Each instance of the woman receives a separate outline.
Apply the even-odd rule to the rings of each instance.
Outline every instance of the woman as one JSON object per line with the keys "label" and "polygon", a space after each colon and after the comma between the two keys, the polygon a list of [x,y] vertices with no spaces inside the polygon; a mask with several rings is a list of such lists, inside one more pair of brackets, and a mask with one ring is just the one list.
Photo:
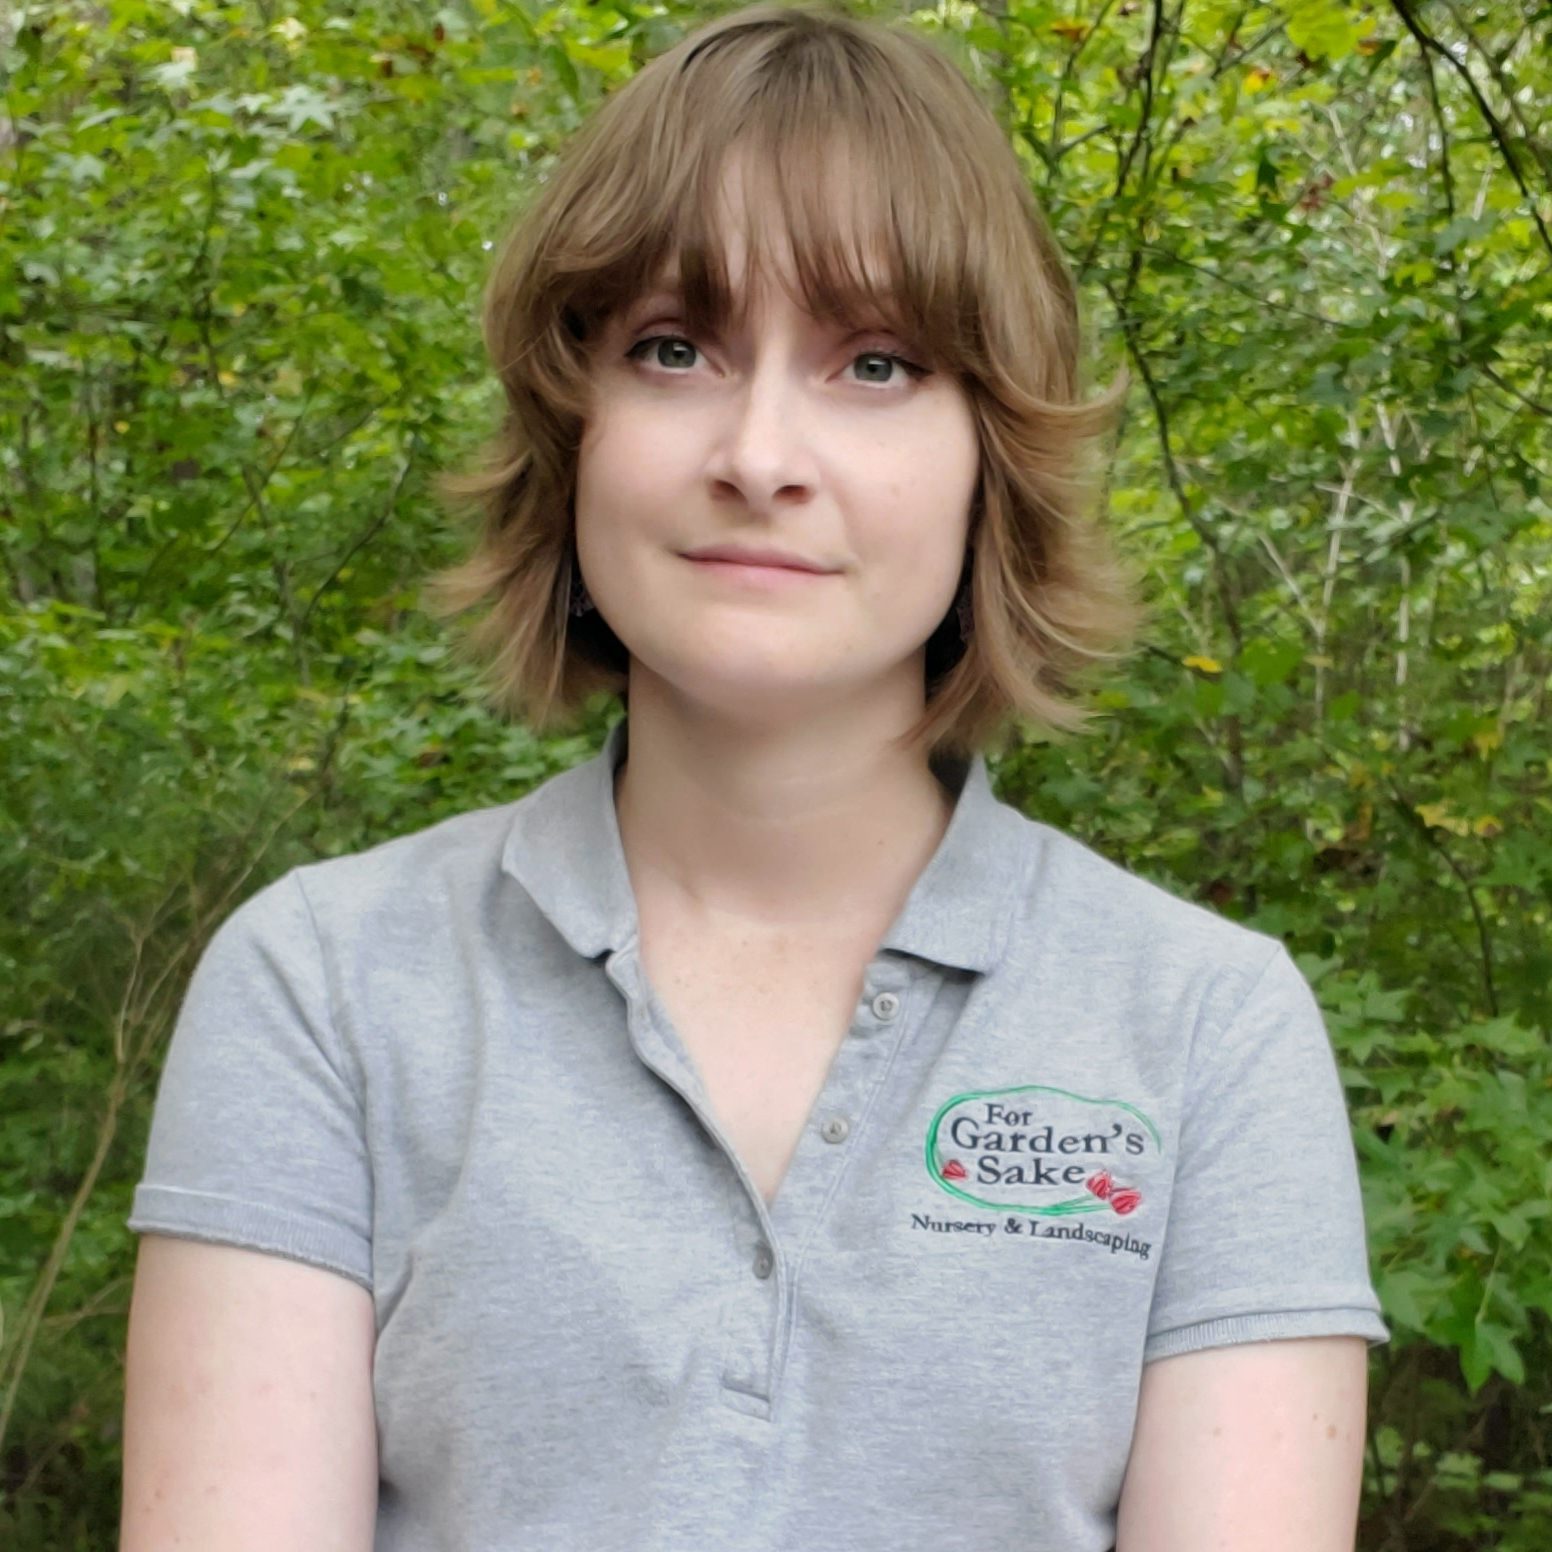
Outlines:
{"label": "woman", "polygon": [[1073,285],[998,126],[954,65],[911,34],[829,10],[762,4],[712,22],[644,69],[591,119],[517,226],[491,278],[485,324],[509,410],[485,468],[447,486],[487,514],[470,559],[438,583],[441,608],[491,607],[471,635],[501,709],[557,726],[603,689],[628,707],[597,755],[517,800],[289,873],[241,906],[206,949],[173,1036],[131,1227],[144,1233],[128,1355],[123,1552],[162,1548],[1036,1548],[1046,1552],[1350,1549],[1360,1481],[1366,1344],[1388,1338],[1369,1280],[1353,1150],[1332,1053],[1310,991],[1279,942],[1166,894],[993,797],[985,758],[1021,720],[1072,728],[1081,671],[1119,649],[1136,618],[1124,576],[1086,512],[1082,448],[1112,425],[1124,384],[1081,404]]}

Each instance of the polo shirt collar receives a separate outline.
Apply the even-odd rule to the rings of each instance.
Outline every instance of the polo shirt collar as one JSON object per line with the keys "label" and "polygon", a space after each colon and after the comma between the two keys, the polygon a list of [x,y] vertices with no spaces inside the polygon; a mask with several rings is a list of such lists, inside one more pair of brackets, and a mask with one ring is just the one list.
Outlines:
{"label": "polo shirt collar", "polygon": [[[628,745],[628,717],[614,724],[598,754],[554,776],[513,805],[513,817],[501,856],[501,870],[517,880],[570,945],[587,959],[632,944],[638,933],[638,917],[614,807],[613,775]],[[957,795],[949,826],[879,947],[978,972],[990,971],[1002,958],[1033,831],[1020,813],[994,796],[984,755],[977,753],[967,759],[941,759],[934,767]]]}

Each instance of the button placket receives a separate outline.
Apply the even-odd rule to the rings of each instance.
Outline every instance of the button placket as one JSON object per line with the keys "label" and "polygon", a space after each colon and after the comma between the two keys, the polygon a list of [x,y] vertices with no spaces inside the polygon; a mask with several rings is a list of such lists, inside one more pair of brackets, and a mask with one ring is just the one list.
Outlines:
{"label": "button placket", "polygon": [[[827,1196],[832,1173],[842,1163],[829,1149],[850,1139],[878,1079],[879,1064],[885,1062],[903,1021],[904,984],[898,989],[880,983],[871,970],[855,1009],[852,1024],[838,1050],[807,1125],[801,1135],[770,1216],[782,1234],[789,1224],[800,1237],[809,1232],[808,1212]],[[829,1146],[811,1154],[811,1133]],[[884,978],[893,978],[896,973],[892,967],[883,970]]]}
{"label": "button placket", "polygon": [[[905,1024],[905,995],[912,977],[896,964],[871,965],[853,1015],[853,1021],[836,1055],[773,1203],[767,1207],[750,1188],[736,1196],[740,1211],[755,1234],[745,1252],[745,1294],[728,1302],[719,1395],[726,1405],[766,1416],[780,1385],[790,1334],[790,1314],[802,1272],[804,1249],[816,1229],[816,1218],[848,1164],[843,1144],[855,1141],[855,1133]],[[786,1263],[778,1271],[773,1246],[780,1244]]]}
{"label": "button placket", "polygon": [[768,1240],[760,1239],[746,1264],[752,1276],[748,1291],[724,1304],[721,1338],[720,1397],[737,1410],[753,1410],[759,1415],[767,1415],[772,1396],[777,1333],[782,1321],[783,1296],[776,1270],[775,1254]]}

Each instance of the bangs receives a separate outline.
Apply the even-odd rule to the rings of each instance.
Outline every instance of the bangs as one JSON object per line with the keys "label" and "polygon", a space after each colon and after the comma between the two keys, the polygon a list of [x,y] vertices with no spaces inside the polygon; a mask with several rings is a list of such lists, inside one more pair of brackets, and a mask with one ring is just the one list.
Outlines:
{"label": "bangs", "polygon": [[[593,339],[611,318],[647,295],[662,292],[677,299],[692,330],[719,335],[745,322],[759,288],[780,285],[796,305],[823,322],[895,332],[935,368],[955,368],[977,353],[972,327],[981,310],[964,296],[974,269],[974,213],[946,144],[924,134],[892,77],[867,50],[855,59],[831,40],[797,38],[763,58],[761,80],[743,81],[703,51],[685,63],[678,91],[661,93],[650,134],[660,151],[633,162],[629,178],[596,192],[612,218],[580,222],[594,234],[586,249],[570,255],[567,294],[559,301],[575,337]],[[725,242],[735,230],[745,238],[742,274],[731,274]]]}
{"label": "bangs", "polygon": [[[827,147],[733,148],[704,180],[710,187],[696,196],[669,237],[667,257],[645,290],[665,290],[679,299],[691,329],[719,334],[746,324],[756,296],[766,287],[781,287],[793,303],[817,319],[843,326],[889,329],[923,349],[946,332],[933,300],[945,294],[941,284],[924,283],[923,270],[889,218],[889,192],[850,146],[836,144]],[[725,169],[733,173],[741,197],[733,209],[717,205],[718,180]],[[727,234],[742,229],[745,259],[740,274],[733,275],[726,246]]]}

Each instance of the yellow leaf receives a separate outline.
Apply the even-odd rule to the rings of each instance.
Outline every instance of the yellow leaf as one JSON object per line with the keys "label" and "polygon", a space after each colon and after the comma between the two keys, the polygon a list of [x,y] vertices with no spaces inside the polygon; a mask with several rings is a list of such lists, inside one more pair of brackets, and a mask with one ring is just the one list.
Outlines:
{"label": "yellow leaf", "polygon": [[129,430],[129,425],[128,421],[118,420],[113,423],[113,429],[117,432],[121,434]]}
{"label": "yellow leaf", "polygon": [[1471,824],[1461,816],[1451,814],[1447,802],[1417,804],[1415,810],[1424,823],[1431,827],[1444,829],[1454,834],[1463,836],[1471,833]]}
{"label": "yellow leaf", "polygon": [[1497,817],[1492,815],[1481,815],[1474,821],[1471,828],[1476,835],[1484,837],[1492,837],[1501,833],[1503,826]]}
{"label": "yellow leaf", "polygon": [[1217,674],[1222,672],[1222,665],[1214,658],[1198,654],[1194,654],[1184,657],[1181,661],[1184,666],[1198,669],[1204,673]]}
{"label": "yellow leaf", "polygon": [[1502,746],[1503,736],[1501,729],[1495,727],[1490,729],[1483,729],[1472,735],[1471,742],[1482,754]]}
{"label": "yellow leaf", "polygon": [[235,386],[238,380],[235,374],[229,371],[223,370],[218,373],[218,380],[223,386],[230,387]]}

